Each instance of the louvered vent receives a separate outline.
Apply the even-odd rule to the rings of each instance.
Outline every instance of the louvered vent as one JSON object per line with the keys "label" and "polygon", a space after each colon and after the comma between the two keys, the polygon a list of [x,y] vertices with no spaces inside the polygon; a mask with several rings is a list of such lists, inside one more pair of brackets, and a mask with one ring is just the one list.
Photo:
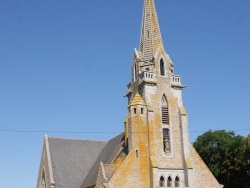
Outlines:
{"label": "louvered vent", "polygon": [[169,124],[169,113],[167,105],[166,107],[162,107],[162,123],[165,124]]}

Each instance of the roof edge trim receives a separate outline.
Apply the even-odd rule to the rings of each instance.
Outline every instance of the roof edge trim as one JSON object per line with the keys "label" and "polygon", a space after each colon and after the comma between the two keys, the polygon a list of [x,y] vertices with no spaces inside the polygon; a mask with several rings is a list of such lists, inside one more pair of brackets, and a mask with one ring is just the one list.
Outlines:
{"label": "roof edge trim", "polygon": [[45,134],[45,139],[44,137],[45,141],[45,145],[47,154],[48,165],[50,177],[51,183],[51,185],[55,185],[55,181],[54,180],[52,167],[51,158],[49,145],[48,136],[49,135]]}

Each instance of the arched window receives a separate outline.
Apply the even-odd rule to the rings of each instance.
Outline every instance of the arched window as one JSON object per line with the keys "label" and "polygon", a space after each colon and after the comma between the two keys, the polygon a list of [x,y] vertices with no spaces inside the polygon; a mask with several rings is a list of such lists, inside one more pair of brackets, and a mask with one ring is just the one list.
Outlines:
{"label": "arched window", "polygon": [[167,182],[167,187],[172,187],[172,179],[169,175]]}
{"label": "arched window", "polygon": [[162,99],[161,104],[162,102],[161,106],[162,114],[162,123],[165,124],[169,124],[169,113],[167,101],[165,96],[163,96]]}
{"label": "arched window", "polygon": [[159,186],[161,187],[165,187],[165,180],[163,176],[161,176],[159,182]]}
{"label": "arched window", "polygon": [[175,187],[180,187],[180,180],[178,176],[176,176],[175,181]]}
{"label": "arched window", "polygon": [[165,76],[165,68],[163,59],[161,59],[160,62],[160,74],[161,76]]}
{"label": "arched window", "polygon": [[[162,120],[162,124],[167,125],[169,125],[169,113],[167,101],[165,96],[163,96],[162,99],[161,104]],[[163,149],[166,154],[170,154],[171,150],[170,137],[170,132],[168,128],[164,128],[163,131]]]}

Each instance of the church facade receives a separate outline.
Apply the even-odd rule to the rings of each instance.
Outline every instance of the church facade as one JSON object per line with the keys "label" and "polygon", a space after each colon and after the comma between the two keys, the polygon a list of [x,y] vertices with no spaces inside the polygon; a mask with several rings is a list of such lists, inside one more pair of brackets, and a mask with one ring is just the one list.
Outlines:
{"label": "church facade", "polygon": [[219,184],[193,147],[189,141],[188,128],[188,116],[182,101],[182,89],[186,86],[181,84],[181,76],[175,74],[174,65],[169,56],[164,49],[155,7],[154,0],[144,0],[143,17],[141,31],[140,46],[138,50],[134,50],[132,66],[132,79],[128,86],[128,90],[126,94],[128,101],[128,113],[124,123],[124,132],[107,142],[84,140],[78,140],[62,138],[45,137],[37,184],[37,188],[111,188],[156,188],[165,187],[200,188],[222,188],[223,186]]}

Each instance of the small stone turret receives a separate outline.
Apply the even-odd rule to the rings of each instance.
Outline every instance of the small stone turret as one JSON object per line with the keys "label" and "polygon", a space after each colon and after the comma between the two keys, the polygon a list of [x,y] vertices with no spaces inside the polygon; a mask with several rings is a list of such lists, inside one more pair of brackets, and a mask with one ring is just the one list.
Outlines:
{"label": "small stone turret", "polygon": [[129,108],[128,129],[128,145],[129,151],[134,150],[136,150],[137,154],[139,154],[140,150],[147,150],[147,148],[141,148],[149,144],[148,143],[148,134],[147,115],[147,105],[139,94],[138,92],[137,92],[129,105],[128,110]]}

